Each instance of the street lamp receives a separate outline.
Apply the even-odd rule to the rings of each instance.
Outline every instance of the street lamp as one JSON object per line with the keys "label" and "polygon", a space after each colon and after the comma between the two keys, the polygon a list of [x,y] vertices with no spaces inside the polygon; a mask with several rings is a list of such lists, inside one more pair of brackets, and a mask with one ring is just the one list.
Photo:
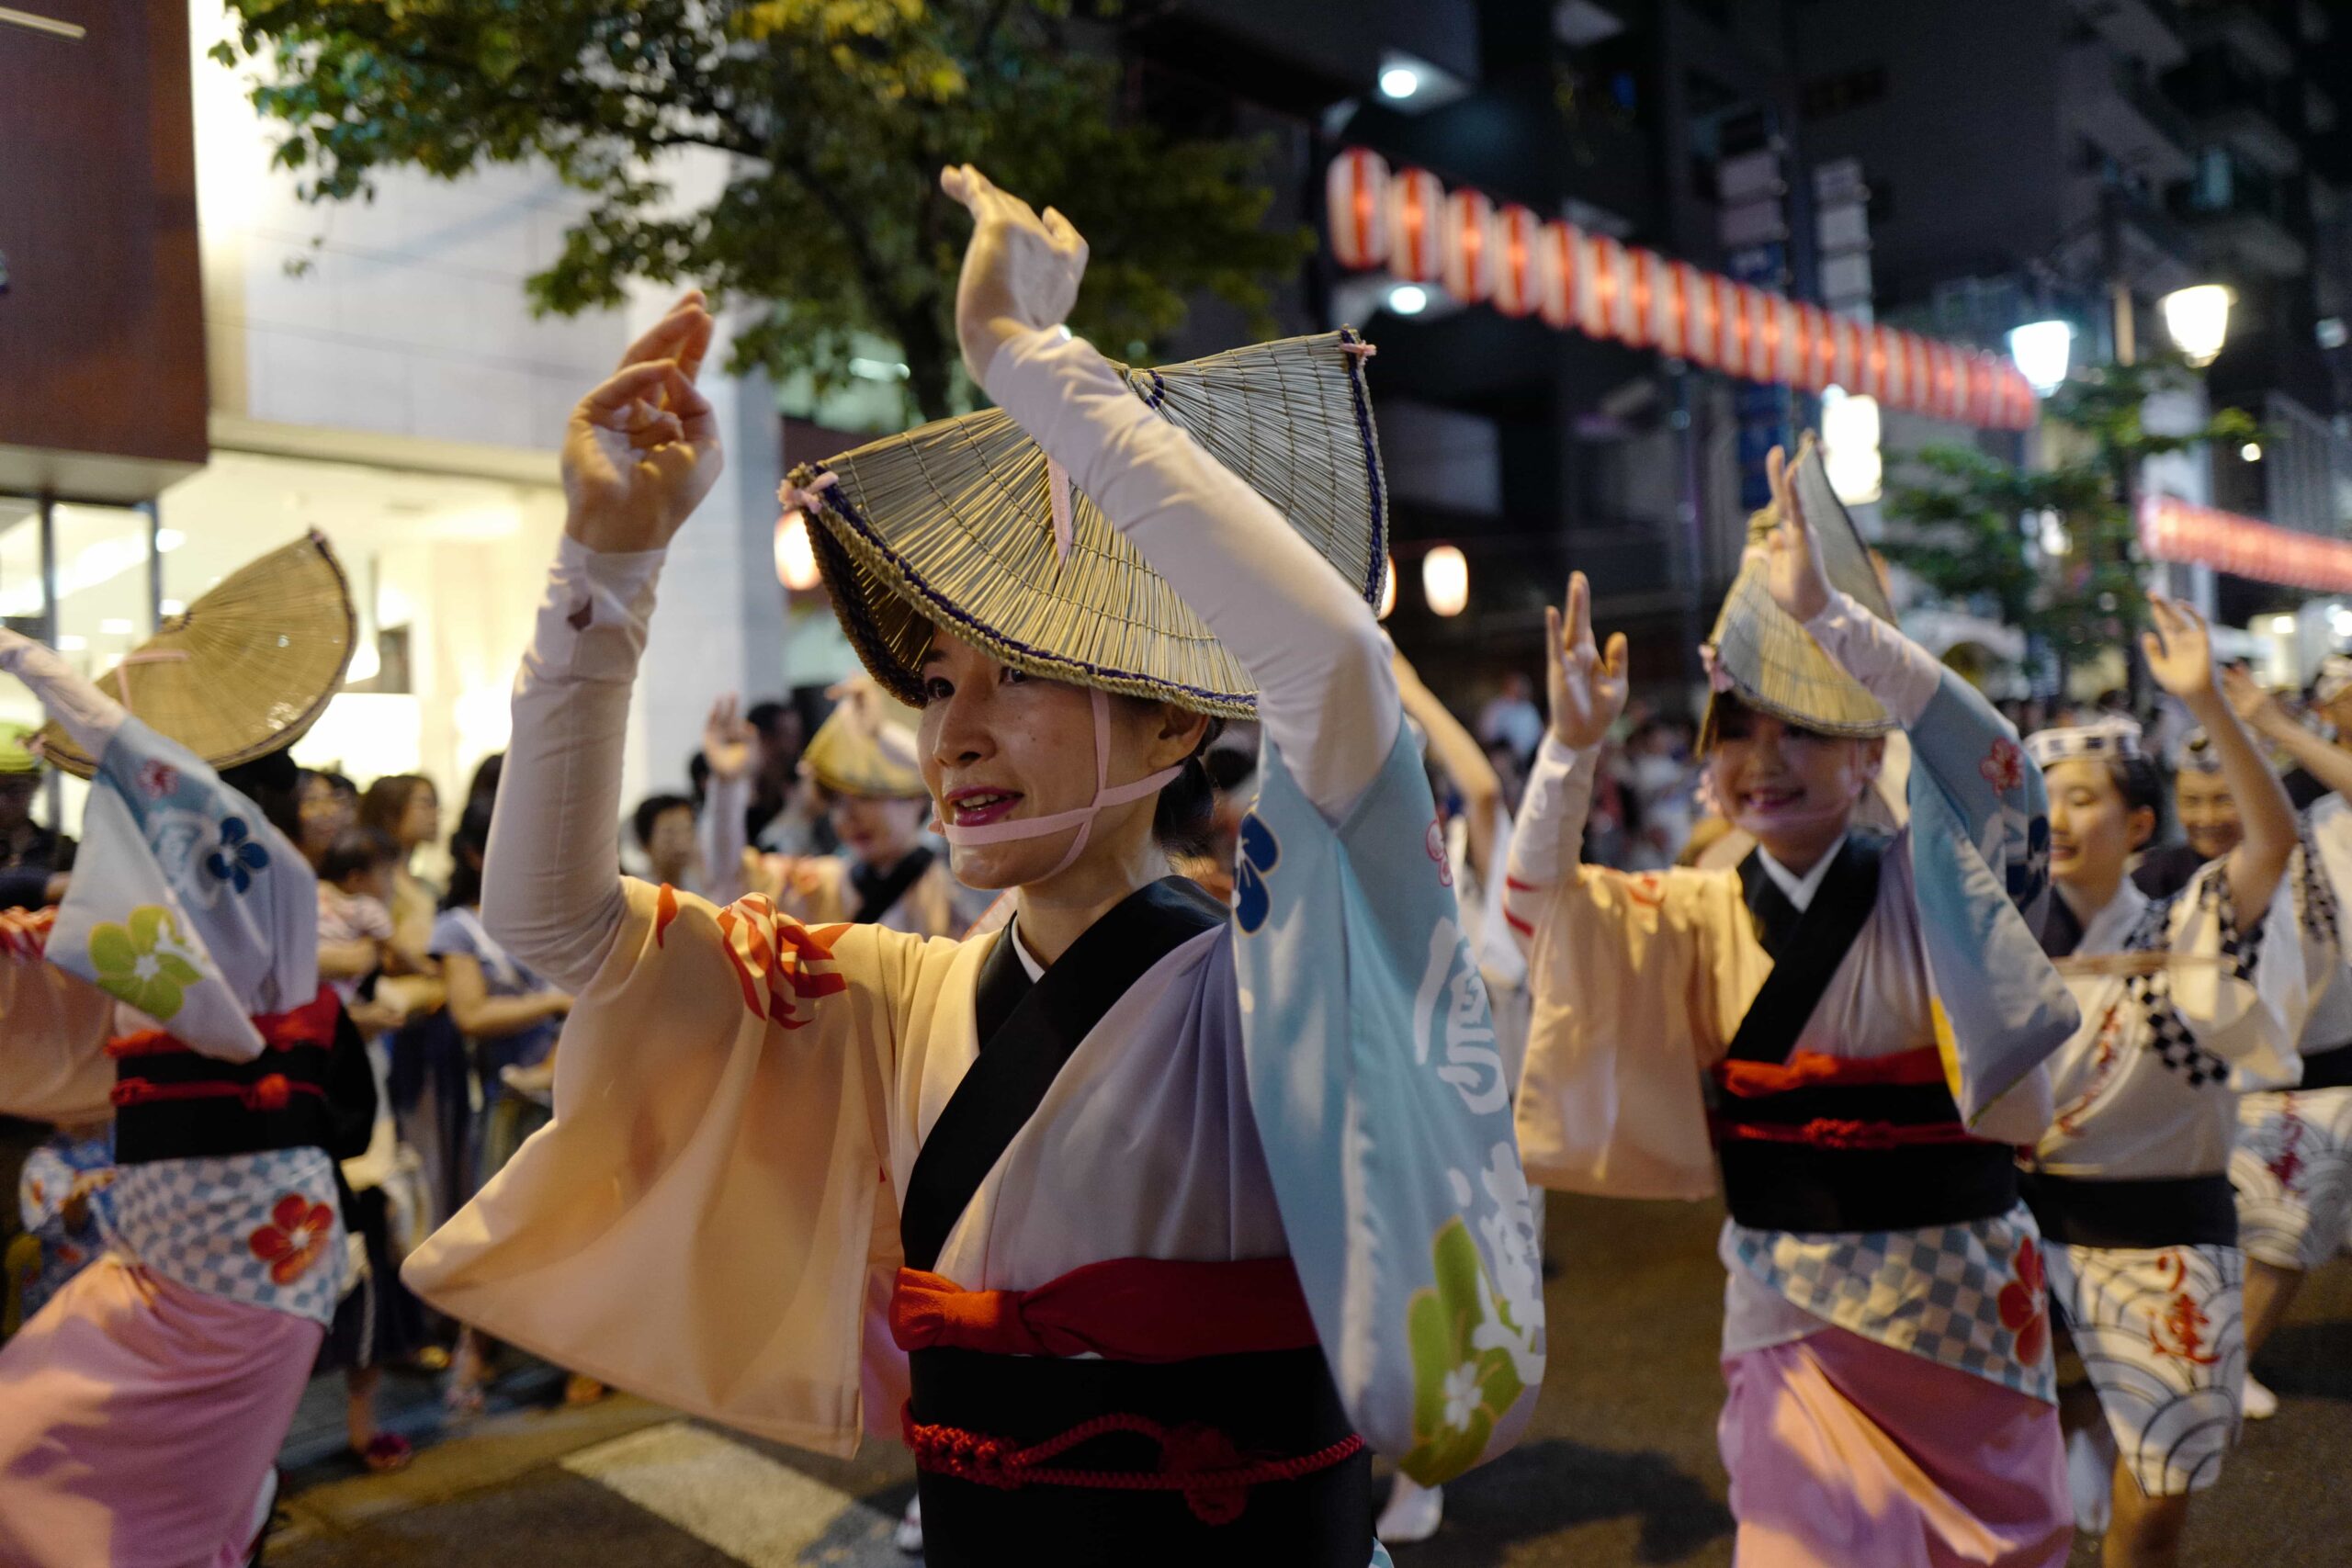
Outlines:
{"label": "street lamp", "polygon": [[2209,366],[2219,355],[2225,341],[2232,299],[2227,287],[2209,283],[2179,289],[2162,298],[2160,308],[2171,339],[2195,367]]}
{"label": "street lamp", "polygon": [[1423,559],[1422,581],[1427,604],[1433,614],[1444,618],[1458,615],[1466,607],[1468,597],[1468,573],[1466,558],[1459,547],[1444,544],[1432,548]]}
{"label": "street lamp", "polygon": [[1429,291],[1419,285],[1411,283],[1399,283],[1390,289],[1385,301],[1388,310],[1402,316],[1419,315],[1429,307],[1430,300]]}
{"label": "street lamp", "polygon": [[2069,367],[2073,329],[2067,321],[2052,319],[2023,324],[2007,334],[2012,359],[2038,396],[2047,398],[2065,380]]}

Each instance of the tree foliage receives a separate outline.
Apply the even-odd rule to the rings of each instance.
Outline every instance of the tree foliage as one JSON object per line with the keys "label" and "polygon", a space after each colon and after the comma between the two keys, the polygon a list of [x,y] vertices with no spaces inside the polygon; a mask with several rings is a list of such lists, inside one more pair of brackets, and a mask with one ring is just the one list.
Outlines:
{"label": "tree foliage", "polygon": [[[1969,446],[1932,446],[1914,455],[1911,472],[1890,490],[1887,511],[1904,528],[1883,544],[1884,553],[1943,598],[1962,602],[2024,631],[2065,668],[2117,646],[2131,649],[2147,619],[2133,508],[2136,479],[2144,459],[2215,442],[2240,443],[2260,434],[2255,420],[2239,410],[2223,410],[2193,432],[2159,434],[2147,431],[2143,415],[2149,396],[2183,385],[2192,373],[2182,361],[2157,360],[2090,371],[2067,381],[2043,406],[2044,423],[2058,427],[2058,460],[2047,469],[2028,472]],[[2044,538],[2064,547],[2045,552]]]}
{"label": "tree foliage", "polygon": [[[1073,326],[1111,346],[1150,345],[1182,323],[1188,292],[1205,289],[1250,311],[1258,330],[1270,330],[1268,280],[1304,258],[1312,236],[1261,227],[1269,194],[1257,177],[1264,149],[1251,141],[1177,138],[1122,112],[1122,72],[1068,0],[230,0],[243,52],[260,65],[253,101],[285,129],[275,160],[298,173],[308,200],[364,198],[379,171],[408,166],[452,179],[485,164],[540,160],[591,201],[553,263],[527,282],[534,309],[562,313],[619,303],[630,279],[695,284],[755,310],[735,340],[735,363],[838,385],[862,333],[899,345],[914,409],[926,418],[950,412],[956,357],[952,303],[966,224],[935,184],[942,165],[970,160],[1008,187],[1060,207],[1088,237],[1094,254]],[[697,147],[728,155],[724,188],[697,207],[673,190],[674,154]]]}

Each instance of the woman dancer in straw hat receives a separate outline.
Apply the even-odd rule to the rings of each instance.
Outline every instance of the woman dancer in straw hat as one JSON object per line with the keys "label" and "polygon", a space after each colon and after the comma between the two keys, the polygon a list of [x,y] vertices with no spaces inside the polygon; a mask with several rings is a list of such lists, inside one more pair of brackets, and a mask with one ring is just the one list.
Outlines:
{"label": "woman dancer in straw hat", "polygon": [[[2041,780],[1990,706],[1863,604],[1878,592],[1866,558],[1808,450],[1793,477],[1772,453],[1774,504],[1706,649],[1715,690],[1704,733],[1709,784],[1722,810],[1758,844],[1736,870],[1628,874],[1577,863],[1599,745],[1626,698],[1624,639],[1596,648],[1582,574],[1552,620],[1551,723],[1513,838],[1507,908],[1530,953],[1535,1019],[1517,1113],[1529,1173],[1545,1185],[1612,1196],[1726,1198],[1724,1366],[1729,1393],[1718,1427],[1743,1565],[2062,1564],[2071,1545],[2034,1224],[2018,1201],[2011,1147],[2039,1135],[2050,1105],[2041,1060],[2071,1029],[2075,1012],[2027,921],[2041,900]],[[1854,812],[1879,768],[1882,734],[1900,723],[1914,740],[1909,825],[1886,840],[1853,829]]]}
{"label": "woman dancer in straw hat", "polygon": [[[882,684],[922,703],[920,762],[964,880],[1017,894],[1009,930],[960,944],[864,926],[803,927],[753,897],[727,908],[612,878],[582,845],[614,829],[627,700],[663,547],[716,477],[716,421],[692,381],[712,328],[692,296],[578,410],[566,454],[570,524],[523,672],[491,870],[490,923],[518,953],[582,994],[558,1071],[555,1122],[409,1264],[427,1297],[503,1337],[720,1420],[832,1452],[855,1442],[866,1280],[890,1280],[892,1336],[913,1363],[904,1429],[917,1454],[932,1562],[1168,1563],[1233,1559],[1351,1568],[1384,1558],[1372,1538],[1367,1440],[1435,1483],[1508,1446],[1532,1407],[1544,1347],[1524,1191],[1483,999],[1437,860],[1394,852],[1429,839],[1435,813],[1363,592],[1379,582],[1377,474],[1357,362],[1337,337],[1249,351],[1203,367],[1125,374],[1059,329],[1086,259],[1082,241],[966,167],[944,177],[978,220],[958,294],[958,333],[975,377],[1001,406],[795,475],[845,626]],[[1169,879],[1153,818],[1219,713],[1250,712],[1253,687],[1269,743],[1235,911]],[[1310,412],[1261,484],[1301,484],[1290,520],[1351,565],[1346,581],[1203,444]],[[1250,400],[1330,396],[1311,412]]]}
{"label": "woman dancer in straw hat", "polygon": [[[2205,624],[2188,605],[2152,596],[2155,630],[2145,638],[2150,671],[2203,725],[2244,825],[2240,842],[2171,897],[2153,901],[2125,874],[2129,858],[2154,832],[2163,784],[2130,719],[2038,732],[2027,745],[2050,779],[2053,901],[2043,945],[2063,963],[2083,1024],[2052,1064],[2057,1111],[2029,1162],[2028,1195],[2047,1237],[2051,1288],[2096,1395],[2067,1400],[2068,1427],[2086,1434],[2075,1452],[2076,1510],[2087,1529],[2098,1525],[2112,1496],[2103,1559],[2112,1568],[2176,1562],[2191,1494],[2212,1484],[2237,1428],[2245,1362],[2237,1213],[2228,1172],[2239,1126],[2238,1089],[2296,1081],[2295,1039],[2303,1023],[2304,964],[2285,876],[2298,831],[2290,799],[2218,689]],[[2110,1464],[2096,1437],[2101,1409],[2118,1452]]]}
{"label": "woman dancer in straw hat", "polygon": [[[273,1465],[344,1286],[345,1253],[334,1161],[364,1151],[374,1117],[374,1086],[362,1043],[316,970],[316,882],[293,842],[295,769],[284,753],[339,683],[349,649],[348,610],[269,626],[288,672],[214,668],[238,611],[207,595],[175,630],[130,660],[114,689],[138,697],[142,660],[198,699],[188,705],[138,699],[205,753],[159,733],[42,646],[0,631],[0,664],[30,686],[54,720],[44,741],[61,766],[96,769],[83,851],[69,897],[31,944],[13,942],[0,969],[0,1107],[37,1115],[59,1064],[112,1065],[115,1141],[107,1256],[76,1276],[0,1351],[0,1562],[45,1568],[134,1562],[231,1568],[256,1551],[274,1495]],[[308,583],[329,602],[341,598],[340,572],[314,540],[266,558],[214,592],[254,604]]]}

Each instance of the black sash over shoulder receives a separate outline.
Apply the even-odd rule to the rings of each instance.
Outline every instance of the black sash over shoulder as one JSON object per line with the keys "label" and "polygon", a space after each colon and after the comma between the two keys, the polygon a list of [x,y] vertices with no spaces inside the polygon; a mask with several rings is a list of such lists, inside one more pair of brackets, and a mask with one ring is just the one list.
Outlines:
{"label": "black sash over shoulder", "polygon": [[1008,931],[984,962],[978,1001],[984,1005],[981,1051],[926,1137],[910,1175],[901,1213],[901,1247],[908,1268],[933,1269],[950,1232],[1010,1143],[1034,1115],[1065,1063],[1104,1014],[1151,967],[1183,942],[1224,923],[1228,912],[1189,879],[1170,876],[1139,889],[1098,919],[1013,1004],[998,1027],[986,1028],[988,1003],[1001,1006],[1011,988],[1002,966],[1022,975]]}
{"label": "black sash over shoulder", "polygon": [[1883,843],[1849,836],[1802,915],[1780,892],[1754,854],[1740,868],[1748,905],[1775,965],[1736,1032],[1716,1079],[1713,1126],[1727,1205],[1736,1222],[1753,1228],[1814,1234],[1908,1229],[1987,1218],[2008,1212],[2018,1201],[2013,1150],[1969,1136],[1930,1051],[1925,1062],[1839,1062],[1825,1073],[1817,1063],[1785,1074],[1797,1042],[1877,905]]}

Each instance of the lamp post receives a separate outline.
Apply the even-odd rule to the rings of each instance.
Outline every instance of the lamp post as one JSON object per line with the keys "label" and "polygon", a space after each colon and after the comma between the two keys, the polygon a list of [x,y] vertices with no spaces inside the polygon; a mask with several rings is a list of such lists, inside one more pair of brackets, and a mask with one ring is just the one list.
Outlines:
{"label": "lamp post", "polygon": [[2192,365],[2200,368],[2209,366],[2219,356],[2226,338],[2232,298],[2229,288],[2216,283],[2181,288],[2165,296],[2159,305],[2169,336]]}

